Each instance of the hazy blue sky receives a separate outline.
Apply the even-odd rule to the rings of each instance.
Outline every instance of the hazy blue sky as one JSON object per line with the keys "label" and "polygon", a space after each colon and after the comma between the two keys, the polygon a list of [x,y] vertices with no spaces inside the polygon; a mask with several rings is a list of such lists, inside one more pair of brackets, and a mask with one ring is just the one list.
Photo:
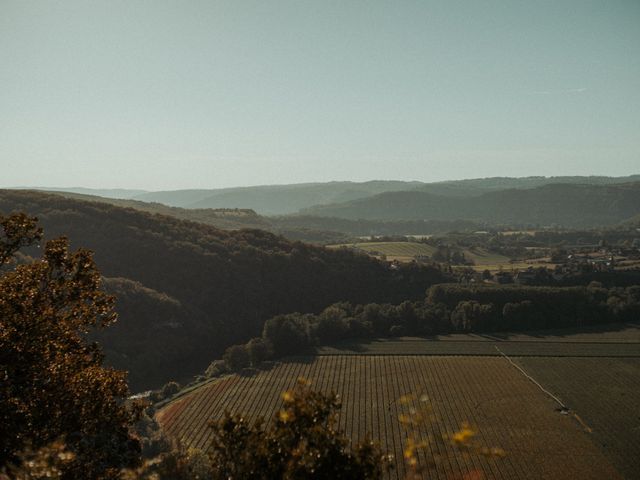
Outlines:
{"label": "hazy blue sky", "polygon": [[410,179],[426,181],[491,176],[640,173],[640,0],[384,1],[212,1],[56,1],[0,0],[0,185],[169,188],[210,187],[335,180]]}

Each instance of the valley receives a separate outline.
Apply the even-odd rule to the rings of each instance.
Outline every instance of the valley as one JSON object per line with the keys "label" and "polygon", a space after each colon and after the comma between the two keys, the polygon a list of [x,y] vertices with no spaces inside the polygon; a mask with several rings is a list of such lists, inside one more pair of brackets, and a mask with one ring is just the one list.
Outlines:
{"label": "valley", "polygon": [[[500,182],[462,182],[436,186],[379,183],[360,187],[346,203],[330,203],[354,185],[307,185],[259,190],[257,194],[215,209],[208,191],[185,191],[178,207],[150,201],[154,195],[131,191],[132,198],[99,197],[89,190],[42,192],[26,190],[0,190],[0,210],[37,216],[47,240],[64,235],[73,247],[89,248],[101,271],[104,291],[115,296],[118,321],[107,329],[91,329],[87,338],[103,347],[106,365],[126,371],[132,401],[147,402],[141,437],[146,444],[168,441],[192,452],[209,451],[212,439],[209,424],[227,411],[242,415],[249,424],[263,416],[270,426],[282,408],[281,393],[291,390],[302,376],[319,395],[338,394],[341,404],[337,425],[351,442],[365,441],[368,435],[393,456],[395,468],[385,478],[402,480],[418,467],[429,478],[633,478],[640,446],[635,408],[640,399],[640,330],[638,326],[640,245],[635,196],[638,184],[599,180],[582,184],[576,181],[523,181],[522,189],[500,190]],[[309,187],[329,203],[271,215],[256,212],[254,202],[289,202],[293,195],[305,195]],[[548,194],[574,199],[552,212],[545,207],[532,213],[528,202]],[[594,191],[601,210],[584,221],[567,220]],[[385,195],[392,199],[376,217],[344,214],[355,205],[375,204]],[[401,212],[413,203],[393,200],[426,196],[440,198],[421,213],[407,217]],[[497,199],[511,205],[480,219],[463,204],[494,211],[489,203]],[[38,247],[28,247],[16,257],[16,265],[27,264],[40,256]],[[231,199],[248,189],[221,193],[221,198]],[[405,458],[410,440],[422,447],[411,447],[411,467]],[[434,214],[438,202],[453,209]],[[453,441],[464,431],[465,444]],[[103,193],[126,196],[122,190]]]}
{"label": "valley", "polygon": [[2,0],[0,12],[0,480],[640,480],[640,1],[290,1],[216,1]]}

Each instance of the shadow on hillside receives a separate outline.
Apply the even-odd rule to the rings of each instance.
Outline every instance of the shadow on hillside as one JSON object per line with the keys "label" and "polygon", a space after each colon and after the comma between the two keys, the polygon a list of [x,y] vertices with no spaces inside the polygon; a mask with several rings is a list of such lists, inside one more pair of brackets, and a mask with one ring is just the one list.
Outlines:
{"label": "shadow on hillside", "polygon": [[309,364],[313,363],[315,360],[315,355],[305,355],[299,354],[301,355],[294,355],[285,357],[280,360],[279,363],[284,364],[296,363]]}
{"label": "shadow on hillside", "polygon": [[247,367],[234,373],[241,377],[252,377],[257,375],[263,372],[266,372],[271,370],[283,362],[281,361],[263,361],[259,366],[255,367]]}
{"label": "shadow on hillside", "polygon": [[[296,358],[292,361],[312,361],[312,357],[319,355],[367,354],[377,350],[375,346],[395,343],[399,344],[414,341],[447,342],[475,342],[482,343],[520,341],[552,341],[571,342],[574,336],[576,342],[613,343],[640,343],[640,324],[626,323],[612,323],[608,324],[587,325],[579,327],[501,332],[454,332],[446,334],[396,337],[387,337],[352,339],[345,340],[310,348],[301,356],[288,358]],[[620,339],[613,336],[602,338],[598,337],[599,334],[611,334],[620,333]],[[592,339],[583,335],[593,335]]]}
{"label": "shadow on hillside", "polygon": [[296,355],[294,356],[289,356],[273,361],[264,361],[257,367],[248,367],[234,373],[238,376],[248,378],[253,377],[261,373],[269,371],[282,364],[298,363],[309,364],[313,363],[315,355]]}
{"label": "shadow on hillside", "polygon": [[364,339],[352,339],[336,342],[329,344],[313,347],[309,352],[310,355],[326,354],[326,349],[329,348],[336,351],[335,353],[338,354],[341,352],[368,352],[367,346],[375,342],[389,339],[374,339],[366,338]]}
{"label": "shadow on hillside", "polygon": [[508,341],[516,337],[526,336],[535,339],[544,339],[550,337],[557,337],[566,340],[571,340],[572,336],[588,334],[597,334],[626,332],[637,333],[640,338],[640,325],[628,323],[610,323],[608,324],[587,325],[579,327],[574,327],[525,331],[486,333],[477,333],[476,335],[480,336],[489,340]]}

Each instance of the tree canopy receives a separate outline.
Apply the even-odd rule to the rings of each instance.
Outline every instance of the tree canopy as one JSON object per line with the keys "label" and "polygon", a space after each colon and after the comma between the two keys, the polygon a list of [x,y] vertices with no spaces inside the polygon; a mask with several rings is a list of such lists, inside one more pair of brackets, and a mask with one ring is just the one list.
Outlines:
{"label": "tree canopy", "polygon": [[3,431],[0,437],[0,469],[19,462],[25,450],[38,449],[62,440],[72,460],[64,463],[62,478],[115,478],[121,468],[135,465],[139,458],[139,443],[130,434],[130,427],[139,412],[124,405],[128,390],[125,373],[102,366],[103,355],[97,344],[88,342],[86,336],[90,329],[103,327],[115,321],[114,299],[101,290],[100,275],[88,250],[70,252],[65,237],[47,241],[40,260],[14,262],[21,248],[36,244],[43,237],[35,219],[22,214],[7,216],[0,216],[1,235],[0,240],[0,380],[0,423]]}

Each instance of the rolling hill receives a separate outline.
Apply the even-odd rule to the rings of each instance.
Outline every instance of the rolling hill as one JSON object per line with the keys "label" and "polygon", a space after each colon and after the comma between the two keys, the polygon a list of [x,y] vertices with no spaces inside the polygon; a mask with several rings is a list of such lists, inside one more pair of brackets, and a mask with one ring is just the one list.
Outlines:
{"label": "rolling hill", "polygon": [[548,225],[555,224],[570,227],[589,227],[613,225],[632,217],[640,212],[640,183],[610,185],[552,184],[530,189],[514,189],[485,193],[477,197],[447,197],[418,191],[404,192],[390,192],[339,204],[313,207],[305,210],[304,214],[348,219],[383,220],[470,220],[495,224],[528,225]]}
{"label": "rolling hill", "polygon": [[351,236],[407,234],[424,234],[445,233],[453,230],[460,231],[477,230],[481,228],[481,224],[465,221],[369,221],[297,215],[277,216],[269,217],[257,214],[254,210],[233,208],[204,208],[200,209],[172,207],[159,203],[128,199],[119,199],[60,191],[46,192],[78,200],[106,203],[121,207],[130,208],[154,214],[168,215],[183,220],[188,220],[207,224],[225,230],[234,230],[246,228],[258,228],[282,235],[289,239],[321,244],[336,243],[348,240]]}
{"label": "rolling hill", "polygon": [[[433,269],[413,267],[395,271],[366,256],[344,251],[333,251],[297,242],[260,230],[223,231],[212,226],[93,201],[89,202],[40,192],[0,190],[0,213],[23,211],[38,217],[48,238],[67,235],[73,248],[84,247],[93,250],[100,271],[108,279],[105,284],[120,296],[120,325],[103,337],[108,361],[130,370],[132,388],[137,389],[155,387],[170,379],[182,378],[200,371],[231,344],[245,341],[261,332],[265,320],[279,313],[317,311],[334,302],[345,300],[361,303],[376,301],[401,301],[406,298],[420,298],[428,285],[442,280],[442,273]],[[30,254],[40,256],[35,248]]]}
{"label": "rolling hill", "polygon": [[340,232],[347,235],[356,236],[385,235],[423,235],[443,233],[454,231],[472,231],[481,230],[485,227],[482,223],[464,220],[373,220],[351,219],[332,217],[323,217],[312,215],[296,215],[266,217],[276,231],[288,237],[288,232],[294,232],[302,230],[308,230],[314,232],[328,231],[333,232]]}
{"label": "rolling hill", "polygon": [[591,176],[558,176],[550,177],[540,176],[518,177],[494,177],[427,183],[415,189],[436,195],[459,197],[478,196],[485,193],[511,189],[528,189],[555,184],[607,185],[640,182],[640,175],[632,175],[623,177]]}
{"label": "rolling hill", "polygon": [[398,192],[420,192],[437,196],[457,199],[480,196],[484,194],[514,189],[518,190],[531,189],[557,184],[602,186],[640,182],[640,174],[623,177],[588,176],[569,176],[547,177],[539,176],[515,178],[509,177],[496,177],[423,183],[418,181],[379,181],[357,182],[340,181],[332,182],[253,186],[216,189],[188,189],[169,191],[152,191],[117,189],[91,189],[78,187],[68,188],[33,188],[39,190],[45,190],[65,192],[109,198],[133,200],[187,209],[251,209],[261,215],[277,216],[290,214],[321,205],[343,204],[349,202],[370,198],[380,194]]}
{"label": "rolling hill", "polygon": [[260,186],[231,188],[215,190],[187,190],[145,193],[136,197],[137,200],[160,202],[168,205],[189,208],[250,208],[261,214],[270,215],[293,213],[300,209],[314,205],[347,201],[389,191],[409,190],[419,185],[419,182],[381,181],[371,181],[362,183],[348,182],[339,182]]}
{"label": "rolling hill", "polygon": [[130,208],[153,214],[171,216],[183,220],[187,220],[202,223],[226,230],[232,230],[246,228],[253,228],[268,229],[272,226],[268,219],[259,215],[255,211],[248,209],[233,209],[229,208],[213,209],[189,209],[169,206],[161,203],[129,199],[124,199],[59,191],[46,192],[53,193],[68,198],[84,201],[106,203],[119,207]]}
{"label": "rolling hill", "polygon": [[52,187],[16,187],[12,189],[27,190],[32,190],[71,193],[81,195],[95,196],[107,198],[120,199],[130,199],[148,192],[146,190],[136,189],[123,189],[119,188],[109,189],[99,189],[80,187],[58,187],[60,188]]}

